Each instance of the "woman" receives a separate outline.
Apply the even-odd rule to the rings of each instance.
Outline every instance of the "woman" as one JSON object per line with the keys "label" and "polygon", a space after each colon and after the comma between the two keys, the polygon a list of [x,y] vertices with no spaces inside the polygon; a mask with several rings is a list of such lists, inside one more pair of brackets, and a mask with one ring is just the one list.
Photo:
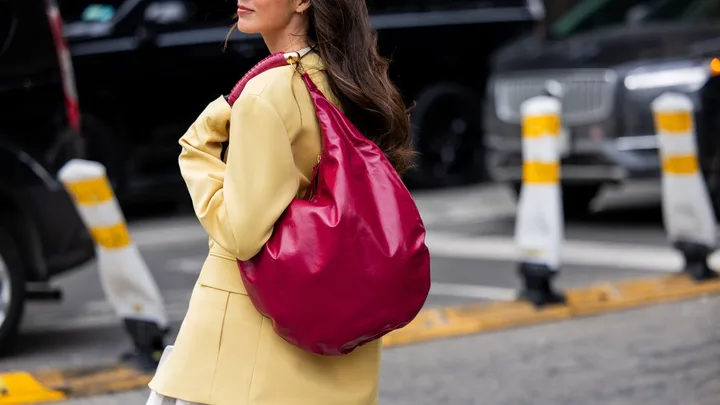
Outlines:
{"label": "woman", "polygon": [[[235,259],[248,260],[258,253],[268,239],[277,220],[293,199],[302,197],[310,183],[313,167],[321,152],[321,135],[314,107],[299,72],[305,71],[327,98],[341,109],[363,134],[379,144],[399,173],[408,168],[412,154],[408,147],[409,123],[402,99],[387,76],[388,63],[379,56],[364,0],[239,0],[237,27],[242,33],[260,33],[271,52],[297,52],[301,57],[297,65],[271,69],[251,79],[231,109],[223,96],[211,102],[180,141],[182,148],[179,163],[199,220],[210,237],[210,251],[194,289],[189,308],[170,356],[163,362],[149,385],[153,392],[148,404],[192,403],[214,405],[377,405],[381,350],[380,340],[359,348],[347,356],[334,357],[314,355],[294,347],[275,334],[270,321],[256,311],[247,295]],[[229,140],[225,161],[221,158],[222,143]]]}

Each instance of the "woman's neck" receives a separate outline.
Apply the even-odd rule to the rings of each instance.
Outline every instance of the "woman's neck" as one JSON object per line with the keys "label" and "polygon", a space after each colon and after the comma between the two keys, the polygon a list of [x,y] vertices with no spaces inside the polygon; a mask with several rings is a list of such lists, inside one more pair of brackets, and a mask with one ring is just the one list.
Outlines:
{"label": "woman's neck", "polygon": [[281,52],[285,53],[290,52],[296,52],[309,46],[305,35],[299,35],[292,32],[303,31],[289,28],[274,35],[263,35],[263,38],[270,52],[275,53]]}

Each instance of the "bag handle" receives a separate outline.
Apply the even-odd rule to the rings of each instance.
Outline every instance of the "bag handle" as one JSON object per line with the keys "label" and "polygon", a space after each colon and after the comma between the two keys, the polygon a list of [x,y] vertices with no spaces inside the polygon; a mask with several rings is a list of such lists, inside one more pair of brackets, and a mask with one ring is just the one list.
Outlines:
{"label": "bag handle", "polygon": [[289,62],[283,53],[275,53],[263,59],[247,72],[243,76],[237,83],[226,98],[231,107],[239,97],[244,88],[251,79],[264,72],[271,69],[287,65]]}
{"label": "bag handle", "polygon": [[231,107],[239,97],[244,88],[251,79],[264,72],[271,69],[283,66],[297,64],[302,56],[312,49],[308,47],[304,50],[295,52],[283,53],[280,52],[272,54],[263,59],[247,72],[242,77],[233,88],[229,95],[224,96]]}
{"label": "bag handle", "polygon": [[[236,84],[231,91],[229,95],[224,96],[226,100],[231,107],[239,97],[246,85],[251,79],[264,72],[271,69],[288,65],[297,65],[301,57],[313,48],[307,48],[298,52],[282,53],[278,52],[270,55],[259,62],[244,75]],[[307,72],[303,72],[301,76],[311,96],[314,105],[317,110],[318,98],[325,98],[312,80]],[[311,183],[304,195],[303,199],[308,200],[313,197],[318,185],[319,170],[320,162],[320,156],[318,156],[318,160],[316,164],[313,168]]]}

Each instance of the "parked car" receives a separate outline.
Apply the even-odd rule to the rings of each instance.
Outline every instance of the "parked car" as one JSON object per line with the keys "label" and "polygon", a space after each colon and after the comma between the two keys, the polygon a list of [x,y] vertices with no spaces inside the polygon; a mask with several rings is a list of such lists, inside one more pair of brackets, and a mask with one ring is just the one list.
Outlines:
{"label": "parked car", "polygon": [[62,292],[49,285],[53,278],[91,260],[94,256],[93,243],[70,198],[55,177],[57,170],[69,159],[82,154],[82,141],[79,134],[70,128],[67,117],[58,60],[43,2],[39,0],[0,0],[0,105],[4,106],[0,118],[0,352],[8,352],[21,322],[26,300],[39,299],[60,300]]}
{"label": "parked car", "polygon": [[561,177],[565,213],[570,217],[586,214],[590,203],[604,185],[621,183],[635,179],[657,179],[660,175],[658,151],[650,103],[665,91],[678,91],[689,95],[695,101],[704,172],[716,180],[711,184],[716,206],[720,200],[719,167],[712,157],[717,154],[717,146],[711,147],[717,137],[717,65],[711,65],[714,58],[720,56],[720,2],[713,0],[582,0],[551,28],[546,40],[530,37],[521,38],[498,51],[493,58],[493,72],[486,96],[484,115],[489,172],[494,180],[507,183],[519,190],[522,174],[520,104],[531,97],[548,94],[562,99],[562,120]]}
{"label": "parked car", "polygon": [[[236,2],[221,0],[59,0],[76,71],[84,121],[88,155],[106,165],[121,202],[174,201],[187,195],[177,167],[178,146],[177,140],[211,99],[228,91],[246,70],[268,53],[260,36],[232,33],[226,50],[222,48],[236,8]],[[408,105],[418,101],[413,113],[414,139],[421,154],[417,169],[408,175],[408,183],[418,186],[439,185],[485,177],[479,111],[488,70],[487,55],[505,41],[533,27],[536,18],[526,0],[381,0],[367,0],[373,25],[378,31],[381,53],[393,59],[392,75],[400,86]]]}

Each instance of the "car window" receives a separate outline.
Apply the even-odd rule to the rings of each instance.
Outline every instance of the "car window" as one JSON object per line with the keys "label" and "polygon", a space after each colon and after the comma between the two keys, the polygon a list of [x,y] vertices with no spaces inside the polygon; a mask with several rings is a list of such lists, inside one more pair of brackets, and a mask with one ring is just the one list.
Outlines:
{"label": "car window", "polygon": [[124,10],[144,7],[144,18],[148,21],[171,27],[176,25],[186,28],[197,28],[215,25],[231,25],[236,9],[236,1],[230,0],[84,0],[59,0],[58,4],[62,13],[63,19],[66,23],[77,22],[108,22],[124,13]]}
{"label": "car window", "polygon": [[17,28],[18,19],[16,7],[10,1],[4,0],[0,0],[0,57],[4,56],[12,41]]}
{"label": "car window", "polygon": [[685,12],[682,16],[681,19],[685,21],[716,21],[720,20],[720,0],[697,0],[692,2]]}
{"label": "car window", "polygon": [[371,14],[418,12],[440,10],[460,10],[465,9],[488,8],[521,7],[526,7],[526,0],[366,0],[366,4]]}
{"label": "car window", "polygon": [[200,28],[223,25],[230,26],[236,13],[237,5],[236,1],[220,0],[156,0],[149,3],[145,11],[145,19],[163,25],[170,27],[177,25],[187,29]]}
{"label": "car window", "polygon": [[111,0],[89,1],[65,0],[58,0],[57,4],[61,11],[62,17],[65,23],[71,23],[83,21],[88,22],[106,22],[112,20],[119,7],[124,3],[124,0]]}
{"label": "car window", "polygon": [[578,33],[606,26],[621,24],[636,24],[649,21],[676,20],[688,7],[690,3],[688,0],[582,0],[555,23],[551,28],[551,35],[556,38],[561,38]]}

